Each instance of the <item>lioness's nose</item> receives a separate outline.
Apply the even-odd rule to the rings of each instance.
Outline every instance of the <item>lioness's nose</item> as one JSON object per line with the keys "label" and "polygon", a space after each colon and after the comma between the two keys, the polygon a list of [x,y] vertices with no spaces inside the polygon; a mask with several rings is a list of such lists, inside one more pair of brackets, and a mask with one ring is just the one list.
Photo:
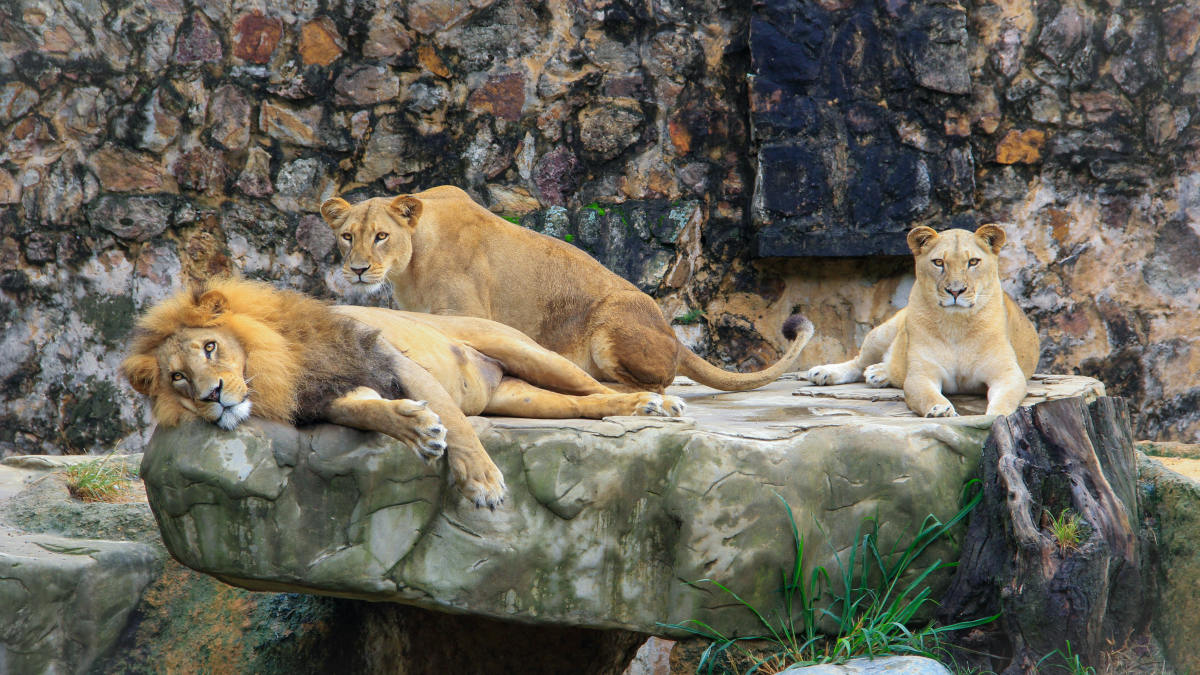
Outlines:
{"label": "lioness's nose", "polygon": [[217,384],[203,400],[215,402],[219,402],[224,380],[219,380]]}
{"label": "lioness's nose", "polygon": [[369,266],[357,267],[351,266],[351,270],[356,273],[357,276],[361,277],[363,273],[369,269]]}
{"label": "lioness's nose", "polygon": [[947,292],[956,298],[966,290],[965,287],[957,288],[947,287]]}

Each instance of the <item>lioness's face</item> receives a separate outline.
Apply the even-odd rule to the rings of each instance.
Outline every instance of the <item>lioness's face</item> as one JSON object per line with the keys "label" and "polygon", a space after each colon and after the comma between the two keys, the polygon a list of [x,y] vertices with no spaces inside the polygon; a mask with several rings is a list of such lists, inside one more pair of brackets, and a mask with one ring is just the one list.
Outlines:
{"label": "lioness's face", "polygon": [[928,227],[915,228],[907,237],[914,254],[918,281],[924,292],[941,307],[953,310],[969,309],[984,302],[998,291],[998,252],[1006,240],[1002,229],[994,225],[984,225],[974,233],[959,229],[948,230],[940,234]]}
{"label": "lioness's face", "polygon": [[231,333],[220,328],[186,328],[178,331],[162,343],[156,353],[162,385],[158,395],[176,396],[179,404],[194,414],[227,430],[232,429],[249,417],[251,408],[245,376],[245,354],[240,344]]}
{"label": "lioness's face", "polygon": [[421,203],[412,197],[401,196],[390,200],[380,198],[370,199],[353,206],[339,198],[330,199],[323,204],[321,210],[323,216],[334,232],[343,261],[342,270],[344,277],[351,287],[361,292],[373,293],[381,289],[390,271],[400,272],[407,268],[412,256],[412,233],[420,213]]}

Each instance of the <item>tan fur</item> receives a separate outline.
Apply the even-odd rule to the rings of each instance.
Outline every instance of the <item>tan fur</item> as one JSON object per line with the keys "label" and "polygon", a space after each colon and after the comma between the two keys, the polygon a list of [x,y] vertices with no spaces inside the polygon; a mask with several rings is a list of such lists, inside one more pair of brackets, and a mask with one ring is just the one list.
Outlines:
{"label": "tan fur", "polygon": [[922,416],[952,416],[958,414],[944,393],[988,393],[987,414],[1012,414],[1025,396],[1027,379],[1034,373],[1040,351],[1036,329],[1014,301],[1002,291],[998,271],[998,253],[1005,242],[1004,230],[995,225],[983,225],[974,233],[956,229],[939,233],[925,226],[911,230],[907,239],[915,258],[916,280],[907,306],[868,334],[859,354],[851,361],[815,367],[806,376],[816,384],[838,384],[866,379],[870,385],[903,387],[908,407]]}
{"label": "tan fur", "polygon": [[671,383],[677,371],[707,385],[724,390],[742,390],[763,386],[793,368],[812,331],[807,321],[778,363],[756,373],[730,373],[711,365],[679,343],[654,300],[574,246],[508,222],[475,203],[465,192],[449,185],[410,195],[366,200],[354,206],[337,197],[322,204],[321,213],[334,230],[343,258],[343,273],[347,281],[361,289],[374,290],[389,282],[398,305],[412,311],[486,318],[514,327],[549,349],[559,353],[599,380],[659,392]]}
{"label": "tan fur", "polygon": [[[365,307],[333,307],[295,292],[276,290],[265,284],[241,280],[210,281],[202,292],[182,292],[156,305],[139,320],[130,353],[120,368],[135,389],[151,398],[156,419],[166,427],[197,417],[230,429],[246,418],[228,412],[244,406],[249,414],[280,422],[291,422],[296,413],[298,384],[315,376],[305,368],[315,350],[328,362],[325,373],[349,372],[355,364],[337,361],[343,346],[329,341],[345,339],[335,328],[348,324],[378,331],[379,341],[410,399],[387,400],[370,387],[359,386],[335,398],[319,416],[339,424],[386,433],[407,442],[425,459],[436,458],[446,449],[452,477],[464,494],[478,505],[494,506],[502,500],[504,480],[480,443],[465,416],[484,413],[553,418],[683,414],[684,404],[679,398],[649,393],[621,394],[603,386],[571,363],[509,327],[478,318],[436,316]],[[219,390],[219,400],[204,399]]]}

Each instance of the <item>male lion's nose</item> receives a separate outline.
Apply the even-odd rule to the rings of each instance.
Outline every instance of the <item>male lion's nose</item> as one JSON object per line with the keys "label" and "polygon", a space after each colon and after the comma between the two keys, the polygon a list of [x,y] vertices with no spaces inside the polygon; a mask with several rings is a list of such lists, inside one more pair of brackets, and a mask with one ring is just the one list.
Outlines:
{"label": "male lion's nose", "polygon": [[355,267],[351,265],[351,270],[359,277],[361,278],[362,274],[369,269],[369,266]]}
{"label": "male lion's nose", "polygon": [[219,380],[217,385],[210,391],[208,395],[203,398],[204,401],[219,402],[220,400],[220,396],[223,385],[223,380]]}

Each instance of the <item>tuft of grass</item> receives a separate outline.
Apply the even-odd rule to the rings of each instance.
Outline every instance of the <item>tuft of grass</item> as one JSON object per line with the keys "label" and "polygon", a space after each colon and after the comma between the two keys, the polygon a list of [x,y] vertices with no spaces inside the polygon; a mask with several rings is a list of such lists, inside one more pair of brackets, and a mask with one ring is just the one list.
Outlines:
{"label": "tuft of grass", "polygon": [[676,324],[687,325],[698,323],[702,315],[702,311],[698,308],[693,308],[683,314],[677,316],[671,321]]}
{"label": "tuft of grass", "polygon": [[597,215],[602,216],[606,215],[606,210],[600,206],[598,202],[594,201],[594,202],[587,204],[582,208],[587,209],[594,211]]}
{"label": "tuft of grass", "polygon": [[564,234],[564,240],[569,243],[573,242],[575,238],[573,234],[567,233],[568,234]]}
{"label": "tuft of grass", "polygon": [[502,215],[501,217],[506,220],[514,224],[520,225],[520,217],[512,215]]}
{"label": "tuft of grass", "polygon": [[109,464],[108,460],[112,457],[111,453],[101,458],[71,465],[65,471],[68,489],[71,495],[77,499],[88,502],[103,501],[108,502],[119,501],[129,489],[132,479],[137,478],[137,471],[123,462]]}
{"label": "tuft of grass", "polygon": [[1085,524],[1081,517],[1069,509],[1062,512],[1057,518],[1048,511],[1044,511],[1050,530],[1061,552],[1077,549],[1085,535]]}
{"label": "tuft of grass", "polygon": [[1040,659],[1036,665],[1037,670],[1040,672],[1043,664],[1057,656],[1063,663],[1050,663],[1049,667],[1055,668],[1075,675],[1096,675],[1096,668],[1084,665],[1079,655],[1074,654],[1069,639],[1066,643],[1065,650],[1056,650],[1046,655]]}
{"label": "tuft of grass", "polygon": [[[713,641],[702,654],[697,672],[705,675],[724,672],[765,673],[777,672],[789,666],[844,662],[852,657],[892,654],[938,657],[943,654],[942,636],[949,632],[975,627],[995,620],[998,615],[942,626],[930,622],[916,629],[909,627],[920,610],[935,602],[926,581],[934,572],[957,565],[936,560],[911,581],[902,581],[924,551],[966,517],[982,498],[982,490],[977,488],[958,513],[945,524],[931,514],[905,547],[898,542],[884,554],[878,546],[879,524],[877,517],[864,519],[846,558],[834,551],[838,569],[835,576],[820,565],[804,577],[805,542],[796,525],[793,510],[781,496],[793,533],[793,562],[790,570],[781,570],[780,602],[773,612],[764,613],[741,598],[736,592],[712,578],[690,583],[712,585],[753,614],[764,632],[756,636],[730,637],[704,622],[692,619],[679,624],[663,624]],[[835,635],[825,635],[818,630],[821,621],[830,621],[838,627]],[[964,489],[964,495],[980,482],[973,479]],[[751,648],[750,642],[766,642],[766,648]],[[828,608],[817,608],[828,597]]]}

